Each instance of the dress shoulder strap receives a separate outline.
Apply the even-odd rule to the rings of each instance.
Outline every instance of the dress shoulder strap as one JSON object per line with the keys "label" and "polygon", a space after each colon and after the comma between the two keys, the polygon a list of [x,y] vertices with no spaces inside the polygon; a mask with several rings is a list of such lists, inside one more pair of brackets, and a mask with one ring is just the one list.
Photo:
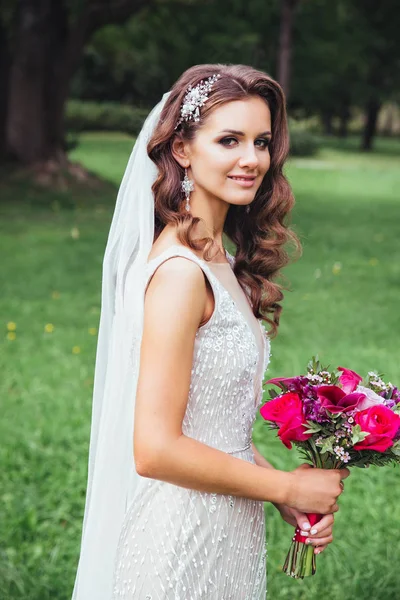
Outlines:
{"label": "dress shoulder strap", "polygon": [[220,295],[220,291],[218,278],[216,277],[208,266],[206,261],[201,259],[190,249],[184,246],[174,244],[167,248],[156,257],[148,262],[146,267],[145,284],[145,291],[146,291],[152,277],[159,266],[168,259],[179,256],[189,259],[196,263],[203,271],[206,278],[209,282],[214,295],[216,305]]}

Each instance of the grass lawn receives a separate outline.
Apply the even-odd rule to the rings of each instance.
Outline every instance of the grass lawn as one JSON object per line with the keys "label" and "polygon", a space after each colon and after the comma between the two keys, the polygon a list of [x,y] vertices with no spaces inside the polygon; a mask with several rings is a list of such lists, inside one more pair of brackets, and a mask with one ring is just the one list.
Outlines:
{"label": "grass lawn", "polygon": [[[120,134],[85,134],[72,156],[110,182],[84,191],[78,187],[62,192],[44,192],[3,174],[0,184],[1,310],[3,325],[0,351],[2,414],[0,429],[0,494],[2,506],[0,525],[0,598],[6,600],[70,600],[78,557],[85,492],[95,349],[100,306],[101,264],[118,185],[125,167],[133,141]],[[344,143],[329,140],[316,158],[291,160],[286,169],[298,202],[291,220],[303,243],[303,257],[284,271],[292,285],[286,294],[279,336],[273,343],[268,377],[302,373],[310,356],[316,352],[325,364],[347,366],[363,374],[375,369],[400,384],[399,332],[400,256],[399,235],[400,141],[378,139],[377,150],[367,156],[358,152],[354,138]],[[279,572],[293,533],[270,506],[266,504],[269,599],[318,600],[398,600],[400,579],[394,558],[399,552],[400,509],[398,499],[400,469],[354,471],[346,483],[335,525],[335,542],[318,560],[318,574],[310,580],[293,581]],[[295,452],[287,451],[257,417],[253,438],[264,455],[278,468],[291,469],[300,464]]]}

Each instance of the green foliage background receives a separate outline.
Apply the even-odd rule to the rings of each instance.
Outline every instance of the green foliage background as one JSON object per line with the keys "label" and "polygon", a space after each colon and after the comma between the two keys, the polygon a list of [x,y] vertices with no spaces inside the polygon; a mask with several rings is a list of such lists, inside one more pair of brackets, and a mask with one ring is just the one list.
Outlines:
{"label": "green foliage background", "polygon": [[[70,600],[78,557],[85,491],[96,336],[100,305],[101,263],[118,185],[133,142],[124,134],[84,134],[73,155],[107,180],[84,190],[77,185],[64,192],[44,192],[19,178],[2,173],[0,228],[2,292],[0,302],[4,330],[0,345],[2,416],[0,424],[0,493],[2,509],[0,524],[0,598],[7,600]],[[398,302],[400,287],[400,252],[398,237],[399,142],[378,139],[377,150],[368,157],[355,151],[357,140],[350,138],[341,150],[330,140],[316,158],[292,158],[286,169],[297,199],[292,224],[303,240],[303,257],[285,271],[293,290],[286,293],[279,336],[272,344],[272,358],[266,377],[302,373],[310,356],[317,353],[324,364],[347,366],[363,374],[375,368],[394,382],[400,383]],[[347,482],[336,519],[334,543],[318,559],[318,573],[312,580],[292,581],[280,572],[293,531],[267,503],[268,589],[270,598],[305,600],[362,600],[397,600],[400,583],[396,560],[399,550],[398,469],[354,471]],[[262,453],[279,469],[293,469],[299,462],[297,455],[286,450],[258,417],[254,429],[254,441]],[[7,323],[16,323],[16,339],[8,339]],[[53,332],[45,332],[46,323],[55,326]]]}

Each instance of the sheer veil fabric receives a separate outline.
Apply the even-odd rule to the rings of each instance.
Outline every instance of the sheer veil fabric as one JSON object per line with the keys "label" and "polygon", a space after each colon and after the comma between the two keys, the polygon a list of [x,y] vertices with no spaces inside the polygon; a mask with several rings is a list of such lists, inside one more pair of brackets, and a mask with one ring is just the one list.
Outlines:
{"label": "sheer veil fabric", "polygon": [[145,266],[153,243],[154,229],[154,200],[152,186],[157,176],[157,168],[147,155],[147,144],[158,122],[162,110],[169,95],[168,91],[149,114],[138,137],[128,162],[119,191],[103,260],[101,310],[95,368],[86,499],[84,513],[80,554],[72,600],[111,600],[114,561],[124,515],[134,496],[138,475],[134,466],[133,446],[134,408],[139,365],[139,354],[143,324]]}

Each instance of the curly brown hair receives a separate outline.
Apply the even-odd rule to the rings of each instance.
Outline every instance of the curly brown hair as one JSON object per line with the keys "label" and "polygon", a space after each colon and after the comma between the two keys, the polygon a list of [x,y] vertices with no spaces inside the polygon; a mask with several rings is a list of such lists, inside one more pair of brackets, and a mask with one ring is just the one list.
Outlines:
{"label": "curly brown hair", "polygon": [[[240,284],[250,297],[253,312],[256,318],[265,320],[272,327],[267,333],[274,338],[277,334],[282,306],[278,303],[283,300],[282,289],[289,289],[276,281],[280,271],[291,259],[284,246],[291,241],[300,256],[302,247],[297,236],[288,226],[287,219],[295,201],[291,188],[282,171],[289,149],[289,138],[284,93],[279,84],[266,73],[245,65],[205,64],[194,66],[185,71],[173,86],[160,116],[159,123],[147,146],[148,155],[158,168],[158,176],[153,186],[155,202],[155,241],[167,224],[175,224],[179,242],[195,251],[201,250],[206,261],[211,259],[210,252],[213,246],[213,238],[207,237],[194,239],[194,232],[201,219],[190,214],[183,208],[181,182],[185,172],[172,155],[172,143],[175,136],[180,136],[182,140],[191,141],[210,113],[217,107],[228,102],[258,96],[265,100],[270,109],[272,122],[272,138],[269,146],[270,156],[270,167],[263,180],[247,213],[244,206],[230,205],[222,232],[236,245],[235,275]],[[220,76],[208,96],[208,100],[202,108],[200,122],[185,121],[175,129],[180,116],[181,105],[189,85],[194,86],[217,72]]]}

